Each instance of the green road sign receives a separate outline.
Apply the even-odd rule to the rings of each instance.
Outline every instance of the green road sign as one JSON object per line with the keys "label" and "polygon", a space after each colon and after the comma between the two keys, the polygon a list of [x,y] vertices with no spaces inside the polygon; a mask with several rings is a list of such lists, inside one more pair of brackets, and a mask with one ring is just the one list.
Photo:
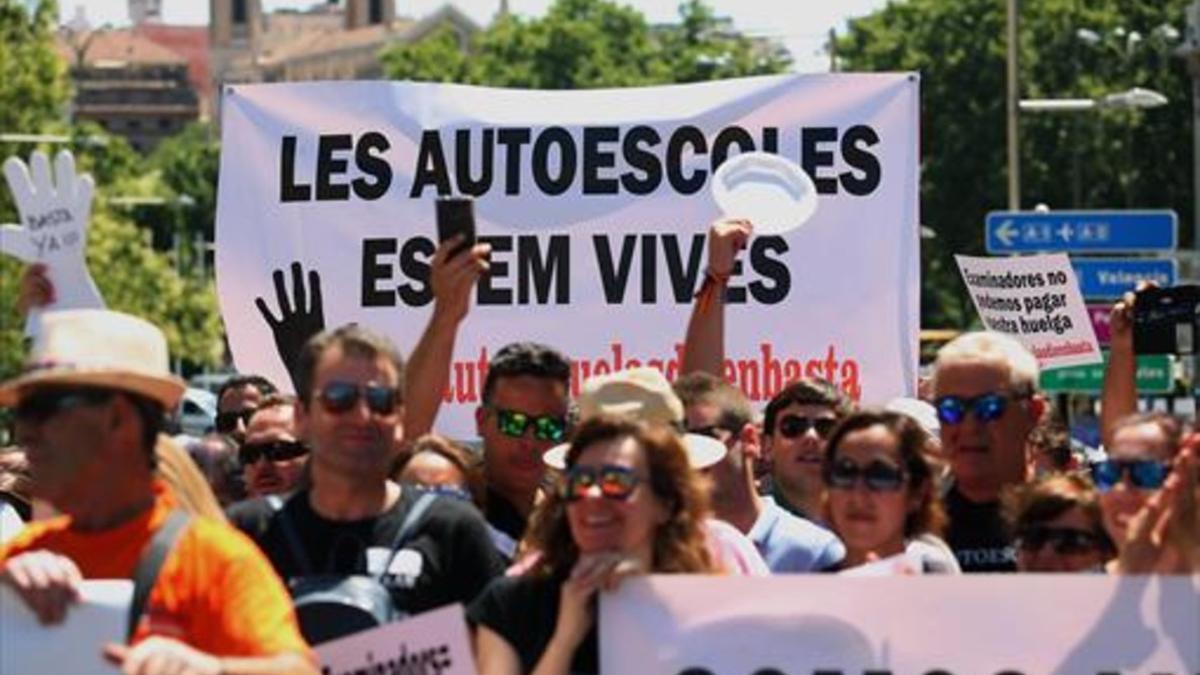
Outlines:
{"label": "green road sign", "polygon": [[[1102,389],[1104,373],[1104,364],[1096,364],[1088,366],[1076,366],[1042,371],[1040,379],[1041,389],[1046,392],[1055,393],[1099,393]],[[1139,393],[1171,393],[1174,389],[1172,357],[1168,355],[1144,355],[1137,357],[1136,387]],[[1104,357],[1106,363],[1108,355],[1106,351]]]}

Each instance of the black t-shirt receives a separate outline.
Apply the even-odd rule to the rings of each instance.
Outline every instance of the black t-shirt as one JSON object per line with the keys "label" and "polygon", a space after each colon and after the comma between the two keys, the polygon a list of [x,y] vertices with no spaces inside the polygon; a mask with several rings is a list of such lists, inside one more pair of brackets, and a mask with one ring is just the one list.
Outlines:
{"label": "black t-shirt", "polygon": [[[302,490],[284,498],[280,512],[265,497],[241,502],[229,508],[229,520],[258,543],[283,579],[313,575],[377,575],[388,561],[392,546],[407,514],[421,492],[405,488],[395,505],[379,516],[357,521],[332,521],[317,514],[311,507],[308,490]],[[458,602],[469,604],[491,579],[503,573],[504,565],[491,542],[486,525],[474,507],[454,498],[436,497],[415,526],[403,547],[391,561],[383,580],[397,608],[411,614]],[[286,513],[308,562],[296,559],[280,520]]]}
{"label": "black t-shirt", "polygon": [[981,572],[1016,572],[1015,550],[1002,519],[1000,501],[979,503],[968,500],[953,486],[943,498],[950,521],[945,540],[953,551],[964,573]]}
{"label": "black t-shirt", "polygon": [[485,511],[485,518],[492,527],[516,541],[520,541],[524,535],[529,520],[506,499],[498,493],[490,489],[486,492]]}
{"label": "black t-shirt", "polygon": [[[560,599],[561,580],[544,577],[523,576],[499,578],[492,582],[467,610],[468,618],[472,624],[485,626],[504,638],[514,649],[520,658],[523,673],[532,672],[548,645],[555,629]],[[595,621],[573,656],[570,671],[572,675],[596,675],[598,671],[598,641]]]}

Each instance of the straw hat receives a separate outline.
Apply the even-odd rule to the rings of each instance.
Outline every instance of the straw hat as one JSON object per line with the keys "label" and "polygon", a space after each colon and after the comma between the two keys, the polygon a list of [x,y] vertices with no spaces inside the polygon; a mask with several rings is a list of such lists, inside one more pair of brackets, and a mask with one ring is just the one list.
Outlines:
{"label": "straw hat", "polygon": [[167,410],[174,409],[185,389],[185,382],[170,373],[167,346],[163,333],[152,324],[138,317],[109,310],[81,309],[45,312],[42,317],[42,329],[35,339],[21,375],[0,384],[0,406],[15,406],[25,391],[42,386],[71,386],[113,389],[137,394],[158,402]]}
{"label": "straw hat", "polygon": [[[581,422],[600,415],[612,415],[652,424],[666,424],[679,427],[684,421],[684,407],[661,371],[648,367],[628,369],[607,375],[590,378],[585,382],[577,402]],[[720,461],[726,454],[726,446],[715,438],[691,433],[682,435],[691,466],[696,469],[706,468]],[[543,454],[543,462],[552,468],[564,470],[569,442],[552,447]]]}

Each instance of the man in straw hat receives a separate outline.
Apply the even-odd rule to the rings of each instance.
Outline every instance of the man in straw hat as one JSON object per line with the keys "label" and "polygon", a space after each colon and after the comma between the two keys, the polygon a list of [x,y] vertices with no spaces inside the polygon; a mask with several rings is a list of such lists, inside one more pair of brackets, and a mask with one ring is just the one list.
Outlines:
{"label": "man in straw hat", "polygon": [[32,524],[0,551],[0,582],[13,588],[44,624],[59,623],[78,596],[82,579],[136,578],[127,632],[128,645],[108,644],[103,655],[128,673],[314,673],[312,654],[300,636],[288,594],[264,557],[247,538],[221,522],[183,516],[168,488],[154,478],[155,444],[165,410],[174,409],[186,385],[169,373],[166,342],[161,330],[140,318],[105,310],[75,310],[46,313],[23,374],[0,385],[0,406],[15,408],[16,441],[27,451],[37,495],[53,504],[64,515]]}

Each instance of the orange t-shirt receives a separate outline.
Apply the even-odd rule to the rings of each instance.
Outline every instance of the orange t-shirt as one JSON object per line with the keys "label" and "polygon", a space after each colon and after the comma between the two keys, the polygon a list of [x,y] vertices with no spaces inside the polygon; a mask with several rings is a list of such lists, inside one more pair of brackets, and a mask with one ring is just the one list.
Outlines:
{"label": "orange t-shirt", "polygon": [[[162,566],[133,639],[133,644],[151,635],[175,638],[191,646],[215,656],[272,656],[286,651],[309,654],[309,649],[299,631],[290,597],[268,561],[251,540],[228,524],[193,516]],[[72,529],[69,516],[32,523],[0,550],[0,564],[11,557],[34,550],[47,550],[73,559],[85,579],[132,578],[142,551],[174,506],[174,499],[164,484],[156,483],[154,508],[131,521],[103,532],[82,532]]]}

